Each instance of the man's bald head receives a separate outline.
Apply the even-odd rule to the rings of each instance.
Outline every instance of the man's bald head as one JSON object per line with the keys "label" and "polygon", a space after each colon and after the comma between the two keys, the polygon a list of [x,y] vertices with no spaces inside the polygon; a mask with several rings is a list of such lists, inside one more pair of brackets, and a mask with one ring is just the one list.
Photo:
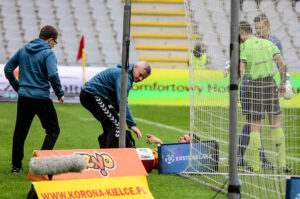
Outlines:
{"label": "man's bald head", "polygon": [[141,81],[147,78],[151,73],[151,65],[146,61],[139,61],[134,65],[133,70],[133,79],[135,83],[136,81],[136,83]]}
{"label": "man's bald head", "polygon": [[135,64],[138,65],[139,68],[144,69],[145,69],[148,75],[150,75],[152,70],[151,67],[150,63],[146,61],[139,61]]}

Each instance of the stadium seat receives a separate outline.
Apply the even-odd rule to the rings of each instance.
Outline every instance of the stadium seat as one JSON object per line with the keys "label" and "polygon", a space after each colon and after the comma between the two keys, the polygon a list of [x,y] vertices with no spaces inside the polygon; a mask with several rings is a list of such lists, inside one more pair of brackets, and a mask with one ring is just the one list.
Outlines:
{"label": "stadium seat", "polygon": [[108,30],[111,34],[112,32],[112,28],[109,20],[107,17],[107,20],[99,21],[101,20],[96,20],[96,27],[95,27],[97,31],[102,33],[103,32],[107,32]]}
{"label": "stadium seat", "polygon": [[271,28],[270,27],[272,33],[273,31],[274,33],[278,31],[278,30],[282,28],[283,25],[280,18],[279,14],[277,13],[278,14],[271,17],[269,17],[269,21]]}
{"label": "stadium seat", "polygon": [[123,7],[121,3],[121,0],[111,0],[107,1],[107,4],[108,8],[112,10],[116,10],[117,12],[117,10],[121,11],[122,10],[123,12]]}
{"label": "stadium seat", "polygon": [[223,35],[220,37],[220,41],[222,45],[228,48],[230,43],[230,35],[229,34],[227,35]]}
{"label": "stadium seat", "polygon": [[5,16],[4,19],[3,24],[4,28],[11,28],[15,29],[19,27],[19,21],[16,16],[12,16],[12,15],[10,16]]}
{"label": "stadium seat", "polygon": [[284,52],[285,61],[286,60],[288,61],[286,62],[292,63],[292,62],[300,64],[299,63],[298,59],[299,61],[299,59],[295,51],[291,49],[287,50]]}
{"label": "stadium seat", "polygon": [[218,55],[213,55],[215,56],[211,57],[210,61],[212,66],[213,65],[215,68],[222,69],[220,68],[224,67],[224,63],[229,59],[227,58],[222,54],[216,54]]}
{"label": "stadium seat", "polygon": [[297,34],[299,38],[300,24],[300,23],[294,20],[290,20],[292,21],[288,23],[287,26],[288,33],[293,36],[297,36]]}
{"label": "stadium seat", "polygon": [[291,1],[278,1],[277,6],[277,11],[280,12],[284,12],[288,9],[289,11],[292,7],[292,5]]}
{"label": "stadium seat", "polygon": [[[222,12],[223,10],[223,2],[221,1],[207,1],[207,9],[210,10],[214,10],[216,12]],[[199,6],[199,5],[200,4],[196,5]]]}
{"label": "stadium seat", "polygon": [[83,6],[86,6],[86,0],[70,0],[72,6],[76,8],[76,7],[79,8]]}
{"label": "stadium seat", "polygon": [[63,8],[68,9],[70,8],[70,1],[68,0],[53,0],[53,2],[55,6],[55,7],[59,8]]}
{"label": "stadium seat", "polygon": [[[40,19],[40,23],[41,27],[45,25],[53,25],[55,28],[56,26],[53,10],[52,8],[48,6],[46,8],[43,4],[43,6],[38,8],[38,15]],[[37,0],[36,2],[38,2]]]}
{"label": "stadium seat", "polygon": [[244,0],[242,4],[243,11],[246,12],[251,12],[257,10],[257,6],[255,1],[251,0]]}
{"label": "stadium seat", "polygon": [[65,58],[61,48],[60,45],[58,45],[54,47],[53,50],[55,52],[57,59],[58,65],[62,65],[62,63],[65,63]]}
{"label": "stadium seat", "polygon": [[205,44],[209,44],[209,45],[213,44],[218,45],[218,39],[216,34],[212,33],[208,34],[203,34],[203,43]]}
{"label": "stadium seat", "polygon": [[32,40],[33,39],[38,37],[39,31],[37,27],[38,26],[33,26],[29,28],[25,28],[24,31],[24,38],[26,43]]}
{"label": "stadium seat", "polygon": [[209,21],[209,12],[205,9],[203,9],[202,12],[198,12],[193,14],[194,20],[194,21],[198,22],[203,21]]}
{"label": "stadium seat", "polygon": [[202,20],[198,22],[199,31],[200,33],[202,32],[206,32],[210,33],[214,32],[214,29],[212,23],[210,21]]}
{"label": "stadium seat", "polygon": [[266,13],[269,12],[271,9],[271,11],[275,11],[275,6],[274,1],[270,0],[263,0],[264,1],[260,1],[259,7],[261,11],[262,10],[264,13],[268,14]]}
{"label": "stadium seat", "polygon": [[71,8],[69,7],[57,7],[56,10],[56,14],[59,19],[66,19],[64,18],[72,19]]}
{"label": "stadium seat", "polygon": [[218,12],[220,11],[216,12],[212,12],[211,14],[211,17],[213,22],[218,23],[228,24],[229,22],[229,21],[226,15],[223,11]]}
{"label": "stadium seat", "polygon": [[295,4],[295,11],[298,15],[299,17],[300,13],[300,1],[296,1]]}
{"label": "stadium seat", "polygon": [[108,52],[115,54],[118,54],[119,51],[118,50],[117,46],[116,46],[114,41],[112,40],[102,40],[101,43],[102,47],[102,51],[104,54],[108,54],[106,53]]}
{"label": "stadium seat", "polygon": [[16,27],[11,26],[9,27],[8,27],[5,29],[6,37],[7,40],[21,40],[21,32],[19,28],[20,27],[14,26]]}
{"label": "stadium seat", "polygon": [[4,44],[4,39],[1,33],[0,35],[0,63],[6,63],[7,59],[6,60],[7,56],[6,58],[6,53],[4,49],[5,49]]}
{"label": "stadium seat", "polygon": [[[135,47],[134,41],[132,39],[131,41],[130,46],[129,50],[130,48],[129,55],[129,63],[136,63],[139,59],[136,52]],[[122,53],[121,51],[120,54],[122,57]],[[122,49],[120,50],[122,51]]]}
{"label": "stadium seat", "polygon": [[292,49],[293,47],[292,43],[291,38],[287,36],[288,37],[283,37],[283,39],[281,39],[281,42],[285,45],[282,46],[284,55],[286,50],[287,51],[288,51]]}
{"label": "stadium seat", "polygon": [[296,47],[300,49],[300,37],[299,36],[295,36],[293,39],[293,43]]}
{"label": "stadium seat", "polygon": [[282,17],[282,21],[286,24],[290,23],[292,21],[296,21],[292,19],[296,19],[297,17],[297,16],[293,9],[291,8],[293,7],[286,7],[284,13],[283,11],[281,15]]}
{"label": "stadium seat", "polygon": [[254,10],[250,12],[246,12],[245,14],[247,17],[247,21],[252,23],[254,19],[257,15],[261,14],[259,10]]}
{"label": "stadium seat", "polygon": [[217,23],[216,25],[216,29],[219,34],[219,35],[224,36],[222,35],[226,36],[224,35],[229,36],[230,34],[230,25],[227,21],[227,23]]}
{"label": "stadium seat", "polygon": [[224,1],[224,8],[227,13],[229,13],[231,9],[231,1]]}
{"label": "stadium seat", "polygon": [[37,23],[38,25],[37,20],[35,17],[28,16],[24,16],[21,18],[22,22],[22,27],[25,29],[29,28],[30,29],[34,29],[32,28],[36,29],[38,28]]}
{"label": "stadium seat", "polygon": [[86,61],[90,64],[88,65],[101,66],[103,65],[102,58],[102,57],[98,51],[96,52],[90,52],[86,54]]}
{"label": "stadium seat", "polygon": [[271,8],[267,8],[261,9],[261,13],[262,13],[266,14],[269,18],[275,16],[279,15],[278,14],[278,13],[275,8],[276,7],[269,7]]}
{"label": "stadium seat", "polygon": [[17,39],[13,40],[14,39],[9,39],[7,45],[8,45],[8,49],[9,55],[10,57],[14,55],[17,51],[17,50],[23,46],[24,46],[23,43],[21,39]]}
{"label": "stadium seat", "polygon": [[63,32],[69,30],[71,30],[68,32],[73,31],[75,34],[76,30],[74,24],[74,22],[72,18],[66,17],[67,18],[62,18],[58,20],[58,25],[59,29]]}

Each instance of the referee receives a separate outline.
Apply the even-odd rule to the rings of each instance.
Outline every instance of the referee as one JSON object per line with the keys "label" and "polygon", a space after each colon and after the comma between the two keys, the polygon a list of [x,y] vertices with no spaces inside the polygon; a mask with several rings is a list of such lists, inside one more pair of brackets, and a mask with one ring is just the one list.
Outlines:
{"label": "referee", "polygon": [[[280,122],[280,108],[278,91],[281,95],[285,92],[286,72],[286,65],[280,53],[280,50],[270,41],[253,36],[252,28],[248,22],[242,21],[240,24],[240,34],[242,43],[240,45],[240,77],[242,77],[244,72],[247,83],[244,97],[245,105],[246,121],[250,126],[250,139],[248,151],[251,168],[252,171],[259,173],[260,169],[259,153],[261,146],[260,130],[261,122],[264,118],[265,113],[268,114],[270,126],[272,127],[273,147],[278,153],[279,163],[278,167],[282,169],[286,170],[285,147],[285,137]],[[275,60],[279,68],[281,82],[279,88],[278,88],[274,79],[275,71],[273,65],[273,60]]]}

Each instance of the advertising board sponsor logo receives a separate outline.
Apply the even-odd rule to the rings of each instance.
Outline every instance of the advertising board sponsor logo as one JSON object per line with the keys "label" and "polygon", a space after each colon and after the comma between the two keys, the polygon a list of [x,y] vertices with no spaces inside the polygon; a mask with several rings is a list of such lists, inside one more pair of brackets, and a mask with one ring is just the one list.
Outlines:
{"label": "advertising board sponsor logo", "polygon": [[173,164],[171,163],[175,162],[175,156],[172,154],[168,154],[167,156],[166,154],[165,162],[168,164]]}
{"label": "advertising board sponsor logo", "polygon": [[167,164],[171,164],[175,162],[185,161],[194,160],[208,160],[213,158],[212,154],[203,154],[188,156],[190,155],[176,156],[172,155],[168,154],[169,155],[166,155],[165,161]]}
{"label": "advertising board sponsor logo", "polygon": [[105,177],[109,177],[109,172],[106,170],[111,170],[115,169],[116,165],[116,163],[112,156],[107,153],[99,153],[95,152],[94,155],[88,153],[82,152],[78,152],[80,153],[75,153],[75,155],[81,155],[86,158],[87,162],[87,169],[90,170],[98,170],[101,176]]}

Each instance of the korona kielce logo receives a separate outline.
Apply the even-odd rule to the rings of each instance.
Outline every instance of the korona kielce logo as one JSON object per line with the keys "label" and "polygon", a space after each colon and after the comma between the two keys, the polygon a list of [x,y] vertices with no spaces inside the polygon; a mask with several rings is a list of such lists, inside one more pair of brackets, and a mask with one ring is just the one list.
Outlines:
{"label": "korona kielce logo", "polygon": [[78,152],[80,153],[75,153],[75,155],[80,155],[84,157],[86,159],[87,163],[87,170],[94,170],[99,171],[100,175],[104,177],[109,177],[109,172],[106,170],[111,170],[115,169],[116,165],[116,163],[112,156],[106,153],[100,153],[94,152],[94,154],[93,155],[85,152]]}

